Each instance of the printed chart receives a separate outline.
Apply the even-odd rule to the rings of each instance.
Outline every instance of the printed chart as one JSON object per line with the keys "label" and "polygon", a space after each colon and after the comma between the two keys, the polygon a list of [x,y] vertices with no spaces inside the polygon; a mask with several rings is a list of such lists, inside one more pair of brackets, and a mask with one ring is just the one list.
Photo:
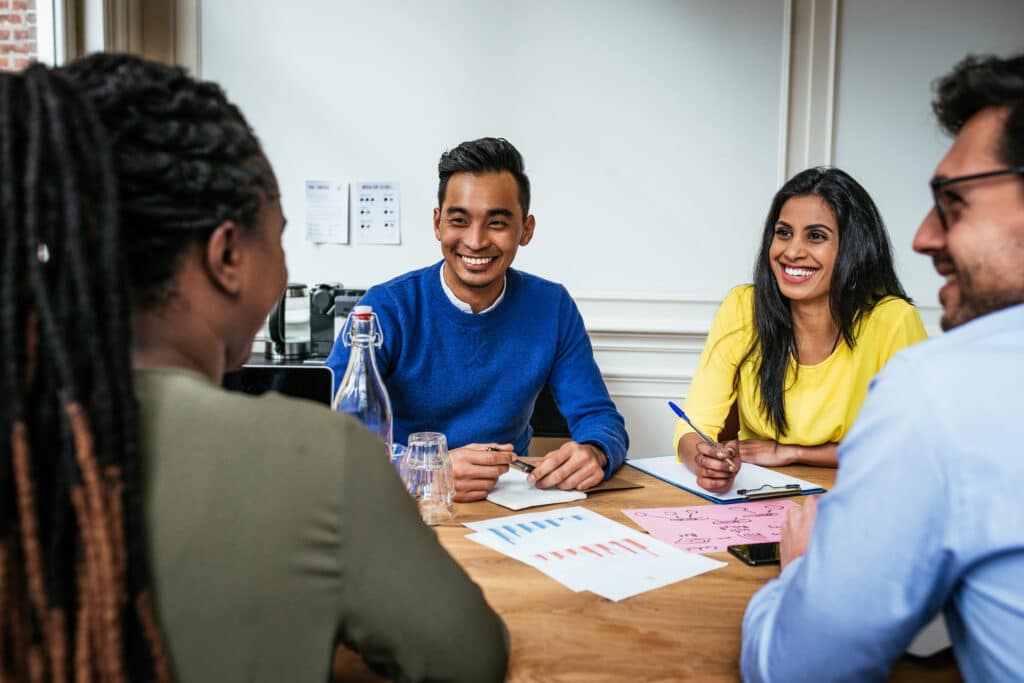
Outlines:
{"label": "printed chart", "polygon": [[724,566],[722,562],[680,551],[656,539],[581,507],[573,507],[554,511],[530,513],[465,524],[475,531],[468,538],[536,568],[574,591],[588,590],[614,601],[667,585]]}

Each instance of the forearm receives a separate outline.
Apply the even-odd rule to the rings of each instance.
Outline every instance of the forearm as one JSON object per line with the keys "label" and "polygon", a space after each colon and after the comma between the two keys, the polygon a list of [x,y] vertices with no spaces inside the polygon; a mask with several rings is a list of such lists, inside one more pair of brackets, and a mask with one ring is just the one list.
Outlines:
{"label": "forearm", "polygon": [[682,436],[678,442],[677,447],[677,455],[684,465],[691,471],[695,471],[696,466],[697,444],[701,442],[700,437],[695,433],[691,432]]}
{"label": "forearm", "polygon": [[827,443],[815,446],[805,446],[790,444],[779,444],[777,448],[782,449],[787,464],[800,464],[827,467],[838,467],[837,450],[837,443]]}

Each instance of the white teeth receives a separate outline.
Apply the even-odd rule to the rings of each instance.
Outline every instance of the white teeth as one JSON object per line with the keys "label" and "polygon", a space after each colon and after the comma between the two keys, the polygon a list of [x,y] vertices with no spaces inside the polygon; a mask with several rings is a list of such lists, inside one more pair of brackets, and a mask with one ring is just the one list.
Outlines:
{"label": "white teeth", "polygon": [[815,272],[815,269],[809,269],[788,267],[784,267],[785,272],[788,276],[800,278],[809,276]]}
{"label": "white teeth", "polygon": [[483,265],[493,260],[493,257],[483,258],[476,258],[465,256],[459,256],[463,261],[471,265]]}

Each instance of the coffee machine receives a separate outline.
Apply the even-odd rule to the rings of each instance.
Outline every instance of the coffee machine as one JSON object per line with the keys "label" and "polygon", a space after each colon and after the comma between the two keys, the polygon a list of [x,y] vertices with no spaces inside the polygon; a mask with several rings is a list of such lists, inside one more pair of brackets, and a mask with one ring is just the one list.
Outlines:
{"label": "coffee machine", "polygon": [[[298,325],[306,327],[304,320],[292,320],[290,326],[286,318],[286,311],[305,304],[309,297],[308,288],[304,283],[289,282],[278,304],[271,313],[268,322],[269,340],[266,346],[265,357],[278,361],[301,361],[310,356],[310,340],[307,329],[295,330]],[[287,306],[290,300],[292,306]]]}
{"label": "coffee machine", "polygon": [[336,336],[336,320],[341,319],[342,323],[367,290],[359,289],[347,289],[337,282],[316,284],[309,293],[310,356],[314,359],[324,359],[328,357],[333,347]]}

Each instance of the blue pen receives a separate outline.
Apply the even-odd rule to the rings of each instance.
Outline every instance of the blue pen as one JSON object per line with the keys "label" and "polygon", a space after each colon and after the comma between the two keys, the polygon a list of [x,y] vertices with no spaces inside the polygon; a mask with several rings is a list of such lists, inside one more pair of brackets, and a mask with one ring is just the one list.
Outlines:
{"label": "blue pen", "polygon": [[[695,433],[707,444],[716,450],[722,450],[721,445],[709,437],[696,426],[692,422],[681,408],[672,401],[668,401],[669,407],[694,430]],[[727,457],[722,459],[729,465],[731,471],[735,471],[735,467],[731,461]]]}

